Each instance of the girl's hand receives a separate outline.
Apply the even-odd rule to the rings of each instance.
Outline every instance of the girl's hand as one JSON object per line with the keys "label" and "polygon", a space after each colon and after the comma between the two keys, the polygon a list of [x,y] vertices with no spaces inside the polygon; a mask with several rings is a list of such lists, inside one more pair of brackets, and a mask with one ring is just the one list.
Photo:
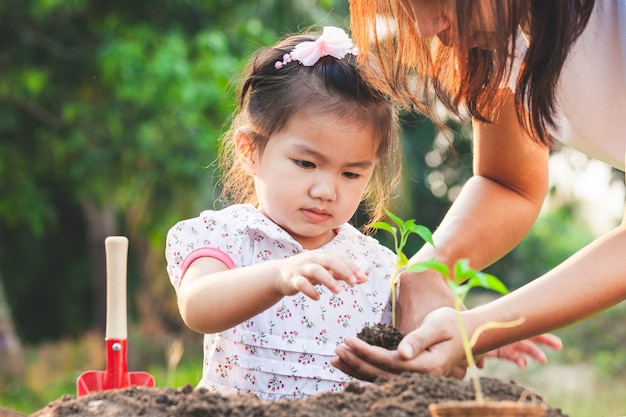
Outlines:
{"label": "girl's hand", "polygon": [[367,278],[364,272],[351,260],[346,257],[334,252],[322,250],[311,250],[285,259],[280,261],[279,272],[276,278],[276,287],[279,292],[286,296],[300,292],[317,301],[320,297],[314,285],[324,285],[332,292],[336,294],[342,290],[341,280],[349,285],[353,285],[366,282]]}

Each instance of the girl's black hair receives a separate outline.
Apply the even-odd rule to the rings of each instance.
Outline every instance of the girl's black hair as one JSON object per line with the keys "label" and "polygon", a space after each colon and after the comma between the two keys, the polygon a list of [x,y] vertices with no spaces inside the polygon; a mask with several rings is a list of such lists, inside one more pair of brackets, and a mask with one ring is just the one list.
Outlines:
{"label": "girl's black hair", "polygon": [[328,56],[320,58],[313,66],[305,66],[295,60],[278,68],[275,62],[282,62],[284,56],[292,51],[300,42],[315,41],[320,35],[316,33],[290,35],[272,47],[262,48],[254,55],[243,73],[238,95],[238,108],[230,130],[223,138],[221,162],[224,173],[224,193],[232,201],[238,203],[245,202],[256,203],[252,179],[240,167],[234,152],[234,132],[244,125],[253,133],[254,149],[261,154],[271,136],[282,129],[290,118],[306,109],[309,114],[319,115],[322,124],[326,115],[346,119],[346,123],[369,124],[374,127],[374,134],[379,141],[377,166],[366,192],[367,210],[372,220],[383,218],[390,197],[398,182],[400,168],[397,126],[397,109],[388,96],[371,86],[365,79],[355,56],[349,52],[342,60]]}

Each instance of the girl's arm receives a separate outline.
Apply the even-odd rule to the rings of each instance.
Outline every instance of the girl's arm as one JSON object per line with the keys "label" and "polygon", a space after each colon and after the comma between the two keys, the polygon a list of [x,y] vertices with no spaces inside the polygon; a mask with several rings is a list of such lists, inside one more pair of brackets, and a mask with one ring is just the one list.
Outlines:
{"label": "girl's arm", "polygon": [[229,269],[219,260],[206,257],[200,258],[191,263],[184,275],[178,291],[178,303],[181,316],[187,326],[201,333],[216,333],[232,327],[250,318],[272,306],[284,296],[302,292],[316,301],[320,297],[313,285],[318,284],[326,286],[335,294],[342,290],[341,280],[350,285],[366,282],[366,276],[351,260],[336,253],[320,250],[313,250],[280,260],[274,260],[247,267]]}
{"label": "girl's arm", "polygon": [[[423,261],[433,257],[451,266],[459,259],[469,259],[472,267],[478,270],[484,269],[510,251],[529,231],[539,213],[548,189],[548,148],[531,140],[518,122],[515,110],[513,94],[508,90],[503,90],[500,110],[491,123],[473,122],[474,176],[467,182],[434,234],[436,249],[426,245],[412,257],[412,261]],[[427,271],[420,273],[406,273],[402,275],[399,302],[399,326],[405,333],[418,327],[425,315],[436,308],[453,305],[453,298],[445,282],[439,274],[433,271]]]}

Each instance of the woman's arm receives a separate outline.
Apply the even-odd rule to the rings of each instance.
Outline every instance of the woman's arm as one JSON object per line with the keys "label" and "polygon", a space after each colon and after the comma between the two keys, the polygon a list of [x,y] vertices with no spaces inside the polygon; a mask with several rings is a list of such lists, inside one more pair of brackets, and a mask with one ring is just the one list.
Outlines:
{"label": "woman's arm", "polygon": [[[526,320],[519,326],[506,329],[491,329],[484,332],[479,338],[473,352],[480,354],[515,341],[531,337],[578,321],[626,299],[626,259],[623,254],[626,249],[626,211],[621,225],[593,242],[547,273],[513,292],[487,304],[462,312],[468,334],[473,334],[479,326],[492,321],[505,322],[522,317]],[[407,335],[400,344],[397,351],[390,352],[363,344],[356,340],[347,340],[347,347],[338,349],[339,358],[334,361],[336,365],[356,376],[369,377],[376,372],[384,375],[406,371],[415,371],[436,374],[448,374],[464,357],[454,309],[444,307],[427,314],[421,327]]]}
{"label": "woman's arm", "polygon": [[[549,180],[548,167],[549,149],[531,139],[519,123],[515,111],[513,93],[503,89],[501,107],[490,123],[473,122],[474,176],[469,180],[433,235],[436,249],[426,245],[410,259],[414,262],[427,260],[433,257],[451,267],[460,259],[468,259],[474,269],[481,270],[508,253],[530,230],[539,213],[547,192]],[[434,317],[443,316],[441,312],[455,312],[451,309],[434,309],[453,306],[453,296],[444,279],[437,272],[431,270],[419,273],[404,273],[401,279],[398,307],[398,327],[407,334],[420,326],[424,318],[428,316],[429,332],[419,330],[405,338],[403,345],[421,351],[433,341],[448,337],[447,330],[454,331],[457,327],[447,327],[456,318],[445,316],[440,321]],[[347,339],[346,345],[337,349],[338,358],[333,359],[333,364],[345,372],[361,379],[371,379],[381,375],[414,370],[425,370],[427,365],[404,360],[409,355],[404,351],[404,358],[396,351],[390,352],[370,346],[356,339]],[[536,344],[525,342],[532,349],[524,349],[527,354],[540,362],[545,362],[545,357]],[[557,349],[561,344],[557,339],[548,337],[534,340],[538,344]],[[504,357],[522,364],[519,348],[517,354]],[[429,368],[432,373],[449,373],[453,370]],[[455,375],[461,375],[464,370],[456,370]],[[426,335],[431,339],[424,341]]]}
{"label": "woman's arm", "polygon": [[[548,189],[548,167],[549,149],[532,141],[518,121],[515,111],[513,94],[508,90],[503,90],[502,104],[492,123],[473,122],[473,132],[474,176],[467,182],[434,234],[436,249],[426,245],[410,259],[415,262],[423,261],[434,257],[452,267],[458,259],[469,259],[472,267],[478,270],[484,269],[510,251],[529,231],[537,217]],[[405,332],[415,329],[429,312],[438,307],[453,305],[452,295],[442,277],[433,270],[420,273],[406,273],[402,275],[399,302],[399,328]]]}
{"label": "woman's arm", "polygon": [[313,299],[320,299],[314,285],[319,284],[326,286],[334,293],[340,292],[342,288],[340,281],[344,281],[350,285],[366,282],[365,274],[351,260],[336,253],[320,250],[305,252],[288,258],[270,261],[247,267],[229,269],[220,261],[214,258],[203,257],[193,261],[185,273],[178,291],[178,303],[181,316],[188,327],[201,333],[215,333],[232,327],[248,319],[272,306],[284,296],[301,292]]}

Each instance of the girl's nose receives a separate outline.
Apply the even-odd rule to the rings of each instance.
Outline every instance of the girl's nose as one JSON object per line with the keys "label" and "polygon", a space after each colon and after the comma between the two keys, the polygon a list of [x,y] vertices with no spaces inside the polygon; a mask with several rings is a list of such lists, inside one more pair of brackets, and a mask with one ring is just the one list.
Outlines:
{"label": "girl's nose", "polygon": [[317,179],[311,187],[310,192],[311,197],[324,200],[331,201],[336,199],[337,195],[337,191],[335,182],[331,179],[324,176]]}

